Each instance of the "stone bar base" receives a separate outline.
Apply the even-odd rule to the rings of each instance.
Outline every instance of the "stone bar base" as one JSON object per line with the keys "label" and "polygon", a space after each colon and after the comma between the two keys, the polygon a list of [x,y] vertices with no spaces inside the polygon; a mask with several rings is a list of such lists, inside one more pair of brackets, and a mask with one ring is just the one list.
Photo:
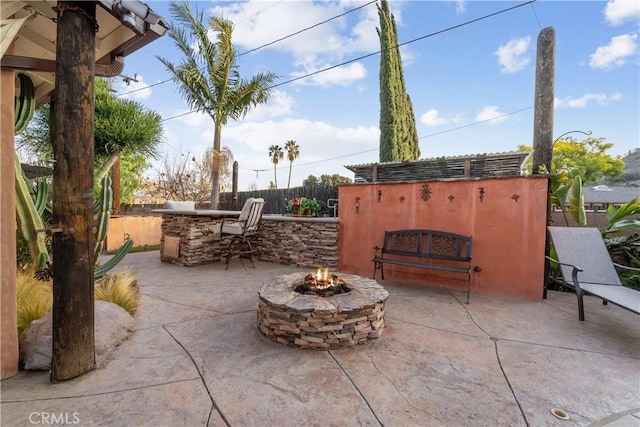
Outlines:
{"label": "stone bar base", "polygon": [[[261,221],[259,235],[249,238],[255,250],[254,258],[258,260],[301,267],[338,269],[338,232],[339,224],[337,218],[313,218],[291,217],[279,215],[264,215]],[[162,233],[160,253],[162,261],[184,266],[195,266],[223,260],[231,237],[222,238],[211,230],[223,220],[219,216],[207,215],[207,211],[203,210],[191,213],[183,211],[173,212],[162,210]]]}
{"label": "stone bar base", "polygon": [[259,292],[258,327],[260,333],[273,341],[293,347],[326,350],[359,345],[380,337],[385,327],[384,312],[385,302],[388,297],[388,292],[374,280],[358,276],[343,274],[338,275],[353,289],[348,293],[325,297],[301,294],[294,291],[294,285],[302,282],[306,273],[295,273],[278,277],[275,282],[263,285]]}

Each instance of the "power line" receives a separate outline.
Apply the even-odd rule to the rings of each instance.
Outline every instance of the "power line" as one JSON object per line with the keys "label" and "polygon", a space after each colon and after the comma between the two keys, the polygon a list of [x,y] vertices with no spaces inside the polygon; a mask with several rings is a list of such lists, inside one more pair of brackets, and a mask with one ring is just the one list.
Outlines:
{"label": "power line", "polygon": [[358,57],[333,66],[332,66],[285,81],[272,86],[269,89],[281,86],[290,83],[327,71],[382,53],[382,52],[400,47],[406,45],[437,35],[489,18],[521,7],[533,3],[538,0],[529,0],[527,2],[480,17],[448,28],[418,37],[391,47]]}
{"label": "power line", "polygon": [[290,34],[286,36],[255,48],[242,53],[238,55],[238,57],[255,51],[260,49],[274,44],[314,28],[338,18],[342,17],[352,12],[363,8],[371,4],[376,3],[377,0],[373,0],[361,6],[351,9],[339,15],[337,15],[326,20],[318,23],[311,26]]}
{"label": "power line", "polygon": [[[479,124],[487,122],[525,111],[533,109],[533,106],[526,107],[486,119],[473,122],[438,132],[419,137],[418,139],[422,139],[434,137],[446,133],[451,132]],[[293,168],[303,166],[331,161],[353,156],[367,153],[379,150],[379,146],[375,148],[361,151],[330,158],[292,165]],[[290,167],[288,166],[282,166],[276,169],[287,169]],[[270,170],[268,169],[262,169],[261,172]],[[257,169],[249,169],[255,171]],[[248,169],[246,168],[241,168],[242,169]]]}
{"label": "power line", "polygon": [[[374,0],[368,3],[352,9],[323,21],[278,39],[255,48],[251,49],[240,54],[237,56],[242,56],[279,42],[329,22],[340,17],[342,17],[352,12],[363,8],[378,1]],[[116,95],[116,97],[133,93],[169,82],[174,78],[170,78],[154,84],[139,88]],[[263,9],[255,14],[237,23],[236,25],[249,19],[282,2],[283,0],[280,1]]]}
{"label": "power line", "polygon": [[[368,54],[313,72],[270,86],[268,89],[274,88],[322,73],[369,57],[380,54],[384,51],[400,47],[406,45],[465,26],[500,14],[505,13],[532,3],[538,0],[528,0],[530,1],[479,17],[469,21],[428,34],[418,37],[391,47]],[[197,112],[197,110],[192,110],[192,111],[164,119],[161,121],[167,121],[192,113]]]}
{"label": "power line", "polygon": [[240,24],[256,16],[257,16],[263,12],[281,3],[282,3],[283,0],[280,0],[275,3],[266,7],[265,8],[260,10],[252,15],[234,24],[236,25]]}

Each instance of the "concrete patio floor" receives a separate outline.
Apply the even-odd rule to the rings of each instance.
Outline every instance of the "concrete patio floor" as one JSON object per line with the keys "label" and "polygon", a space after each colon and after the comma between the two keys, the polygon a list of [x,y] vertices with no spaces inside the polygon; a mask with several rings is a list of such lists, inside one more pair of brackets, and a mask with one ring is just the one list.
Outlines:
{"label": "concrete patio floor", "polygon": [[[529,301],[472,292],[470,304],[465,305],[463,292],[390,281],[381,282],[390,293],[386,306],[386,328],[380,339],[355,348],[326,351],[292,349],[265,339],[256,329],[257,292],[263,282],[279,275],[302,270],[291,267],[258,262],[255,270],[234,259],[226,272],[222,263],[188,268],[160,263],[158,252],[129,254],[117,268],[128,267],[136,273],[141,291],[141,304],[135,316],[135,332],[94,370],[76,379],[52,385],[46,372],[25,372],[1,382],[1,426],[45,424],[43,416],[78,425],[133,426],[440,426],[640,426],[640,323],[637,315],[588,297],[585,302],[586,322],[578,322],[576,295],[550,292],[547,301]],[[560,420],[550,413],[554,407],[567,412],[569,420]]]}

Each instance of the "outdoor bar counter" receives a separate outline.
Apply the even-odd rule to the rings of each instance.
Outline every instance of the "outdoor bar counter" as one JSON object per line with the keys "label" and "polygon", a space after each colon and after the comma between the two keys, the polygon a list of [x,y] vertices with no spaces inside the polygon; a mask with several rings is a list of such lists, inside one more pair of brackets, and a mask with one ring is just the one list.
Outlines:
{"label": "outdoor bar counter", "polygon": [[[297,217],[286,215],[272,215],[266,214],[262,216],[259,235],[251,240],[256,251],[255,258],[259,260],[302,267],[338,269],[338,218],[330,217]],[[193,266],[222,261],[225,257],[226,249],[230,241],[229,237],[221,238],[220,234],[214,233],[213,228],[225,219],[232,220],[237,219],[241,211],[217,210],[195,210],[157,209],[152,212],[162,214],[162,233],[160,253],[161,261],[186,266]]]}

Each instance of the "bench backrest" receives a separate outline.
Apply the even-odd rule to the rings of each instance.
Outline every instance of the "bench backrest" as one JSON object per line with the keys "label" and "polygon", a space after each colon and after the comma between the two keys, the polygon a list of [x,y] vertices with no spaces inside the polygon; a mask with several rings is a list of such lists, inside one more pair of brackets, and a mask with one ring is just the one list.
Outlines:
{"label": "bench backrest", "polygon": [[382,254],[390,254],[466,262],[471,261],[471,237],[457,234],[433,230],[415,229],[417,230],[403,230],[385,231],[384,245],[382,249]]}

